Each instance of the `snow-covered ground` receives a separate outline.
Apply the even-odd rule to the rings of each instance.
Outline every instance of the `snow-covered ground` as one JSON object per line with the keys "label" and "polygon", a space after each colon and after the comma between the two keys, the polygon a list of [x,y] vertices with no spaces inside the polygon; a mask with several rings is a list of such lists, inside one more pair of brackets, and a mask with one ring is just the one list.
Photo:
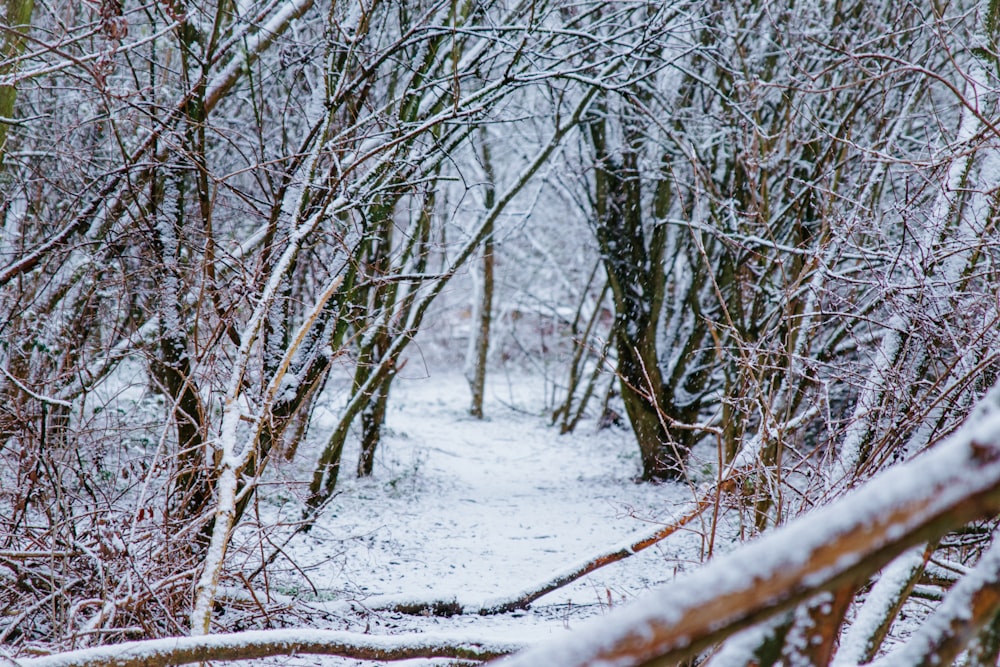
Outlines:
{"label": "snow-covered ground", "polygon": [[[404,650],[406,655],[454,655],[454,646],[472,647],[479,658],[536,645],[513,659],[511,665],[578,664],[572,654],[594,655],[614,639],[648,634],[654,626],[673,633],[660,648],[687,647],[691,630],[696,638],[783,602],[796,581],[829,582],[885,548],[904,530],[959,507],[973,493],[989,493],[1000,476],[996,455],[982,456],[1000,431],[995,397],[976,412],[972,423],[933,451],[881,474],[880,479],[767,533],[727,556],[707,560],[714,506],[707,502],[702,518],[692,509],[698,490],[682,484],[636,484],[639,467],[633,438],[625,428],[597,430],[589,420],[574,434],[561,436],[547,424],[544,381],[538,376],[494,375],[484,422],[467,416],[467,390],[462,376],[452,372],[399,379],[373,477],[361,480],[344,473],[338,493],[309,533],[293,534],[310,469],[319,442],[305,443],[294,462],[276,462],[262,481],[257,503],[248,511],[229,551],[226,582],[217,599],[215,636],[178,638],[107,646],[25,661],[25,667],[97,666],[129,656],[201,648],[194,661],[242,654],[258,644],[272,647],[257,655],[294,650],[321,654],[263,658],[258,664],[368,667],[380,663],[325,655],[333,645],[374,656],[385,650]],[[513,612],[481,616],[476,610],[549,581],[569,567],[677,523],[681,516],[697,518],[652,548],[600,569]],[[877,614],[853,609],[841,644],[844,664],[854,664]],[[886,570],[886,577],[859,598],[875,609],[904,569],[923,564],[923,545]],[[885,648],[912,634],[929,610],[919,599],[909,603]],[[738,512],[727,512],[723,500],[715,551],[729,551],[738,546]],[[405,614],[392,609],[397,604],[451,602],[467,611],[449,616]],[[280,553],[262,577],[244,578],[278,544]],[[319,411],[316,432],[330,432],[336,414]],[[709,475],[711,467],[696,456],[688,463],[692,475]],[[356,446],[345,453],[345,471],[357,457]],[[929,622],[919,629],[931,633],[948,623]],[[959,599],[949,603],[959,616],[968,605]],[[664,588],[682,570],[698,570]],[[396,664],[425,665],[442,661],[421,659]],[[677,629],[678,619],[695,619]]]}
{"label": "snow-covered ground", "polygon": [[[537,376],[493,376],[487,392],[486,421],[467,416],[468,388],[458,372],[427,376],[402,376],[396,381],[384,438],[371,479],[356,479],[352,474],[357,451],[346,450],[339,492],[313,531],[293,539],[268,571],[266,592],[276,601],[293,599],[316,613],[302,620],[316,627],[393,634],[403,632],[456,632],[485,639],[530,643],[565,631],[581,620],[627,602],[703,559],[707,539],[698,524],[629,559],[606,567],[536,601],[529,610],[488,617],[472,614],[442,618],[373,610],[392,600],[453,600],[474,609],[490,599],[509,596],[569,566],[680,516],[692,504],[693,490],[681,484],[638,484],[639,454],[630,432],[616,428],[597,430],[593,420],[582,422],[576,433],[560,436],[543,415],[544,382]],[[293,522],[301,505],[263,490],[259,510],[265,526],[281,515]],[[278,475],[305,479],[305,463],[278,470]],[[303,664],[360,664],[353,661],[311,657]],[[255,532],[244,528],[242,537],[256,543]],[[318,420],[332,422],[333,415],[318,414]]]}

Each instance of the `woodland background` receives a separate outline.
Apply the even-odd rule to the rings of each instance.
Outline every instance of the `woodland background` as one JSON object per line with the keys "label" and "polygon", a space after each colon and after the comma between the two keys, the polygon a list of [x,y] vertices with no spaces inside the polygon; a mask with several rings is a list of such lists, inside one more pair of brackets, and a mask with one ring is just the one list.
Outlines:
{"label": "woodland background", "polygon": [[[268,527],[294,539],[335,504],[339,478],[372,474],[399,370],[425,357],[466,366],[472,415],[482,418],[485,377],[503,363],[536,372],[549,390],[536,412],[566,434],[584,423],[619,422],[633,432],[643,481],[695,488],[690,517],[726,499],[746,524],[762,571],[728,579],[723,559],[698,572],[705,589],[676,618],[652,602],[605,630],[603,648],[559,652],[550,664],[582,664],[609,649],[626,664],[667,664],[683,660],[870,662],[907,596],[927,583],[938,585],[942,619],[920,627],[901,662],[997,662],[1000,563],[992,534],[1000,499],[997,375],[1000,349],[997,215],[1000,189],[1000,2],[849,0],[614,2],[554,0],[155,0],[5,0],[0,35],[0,587],[0,646],[11,655],[233,629],[212,623],[223,586],[253,591],[271,563],[264,547],[256,563],[227,560],[229,544],[258,494],[276,492],[270,469],[280,460],[307,466],[311,475],[283,490],[299,504],[295,523]],[[807,534],[811,512],[830,519],[819,536]],[[317,406],[335,406],[335,424],[313,419]]]}

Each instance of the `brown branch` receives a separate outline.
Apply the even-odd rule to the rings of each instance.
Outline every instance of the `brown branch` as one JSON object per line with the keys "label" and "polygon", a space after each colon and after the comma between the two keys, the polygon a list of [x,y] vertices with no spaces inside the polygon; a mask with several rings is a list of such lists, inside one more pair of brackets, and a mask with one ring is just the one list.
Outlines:
{"label": "brown branch", "polygon": [[421,658],[451,658],[482,661],[508,654],[521,647],[515,644],[471,641],[465,639],[413,633],[404,635],[378,636],[339,631],[304,629],[242,632],[224,635],[172,638],[131,642],[19,660],[18,667],[154,667],[187,664],[211,660],[244,660],[300,654],[330,655],[364,660],[393,661]]}
{"label": "brown branch", "polygon": [[828,665],[833,657],[846,613],[854,597],[857,586],[854,582],[849,582],[830,592],[822,592],[797,610],[794,624],[789,633],[783,652],[783,663],[793,665]]}
{"label": "brown branch", "polygon": [[[469,610],[455,600],[438,600],[427,602],[411,602],[391,603],[370,607],[376,610],[418,615],[451,616],[466,613],[477,613],[481,615],[495,615],[528,608],[532,602],[543,596],[567,585],[607,565],[621,561],[666,539],[684,527],[714,505],[716,493],[714,489],[700,498],[694,508],[685,515],[653,532],[642,535],[626,545],[614,548],[573,566],[514,596],[494,600],[475,610]],[[721,487],[727,490],[734,487],[732,474]]]}
{"label": "brown branch", "polygon": [[996,618],[1000,610],[1000,543],[994,533],[994,542],[975,568],[952,588],[940,605],[902,649],[889,655],[886,661],[890,664],[904,664],[911,667],[935,667],[952,664],[973,638]]}

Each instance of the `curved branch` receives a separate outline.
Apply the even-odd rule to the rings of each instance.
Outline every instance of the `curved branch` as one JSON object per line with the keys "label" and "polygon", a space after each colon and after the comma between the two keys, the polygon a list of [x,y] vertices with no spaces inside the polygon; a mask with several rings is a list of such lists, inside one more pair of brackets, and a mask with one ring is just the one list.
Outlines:
{"label": "curved branch", "polygon": [[[513,595],[495,599],[484,604],[480,608],[471,610],[454,600],[439,600],[428,602],[390,602],[371,607],[375,609],[415,615],[451,616],[466,613],[485,615],[501,614],[528,608],[532,602],[605,566],[625,559],[660,542],[672,535],[698,517],[707,509],[714,506],[716,492],[714,488],[710,493],[705,494],[689,512],[676,520],[651,532],[632,538],[624,543],[569,567]],[[722,488],[731,488],[734,482],[727,479]]]}

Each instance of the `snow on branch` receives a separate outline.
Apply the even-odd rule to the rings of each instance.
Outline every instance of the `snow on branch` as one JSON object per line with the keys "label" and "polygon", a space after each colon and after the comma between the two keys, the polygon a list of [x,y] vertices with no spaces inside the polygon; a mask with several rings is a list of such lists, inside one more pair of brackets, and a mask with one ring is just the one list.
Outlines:
{"label": "snow on branch", "polygon": [[878,667],[931,667],[953,663],[975,634],[994,619],[1000,611],[1000,546],[998,534],[994,533],[991,546],[974,569],[956,584],[928,619],[903,647],[872,663]]}
{"label": "snow on branch", "polygon": [[421,658],[451,658],[471,660],[486,660],[510,653],[522,647],[506,642],[482,642],[463,637],[416,633],[387,636],[377,636],[341,631],[305,629],[265,630],[220,635],[170,638],[132,642],[86,649],[16,661],[18,667],[152,667],[187,664],[211,660],[243,660],[299,654],[333,655],[364,660],[393,661]]}
{"label": "snow on branch", "polygon": [[[0,269],[0,288],[16,277],[32,270],[52,251],[65,243],[83,229],[85,223],[93,217],[91,228],[99,228],[118,217],[125,209],[128,197],[139,184],[152,176],[154,170],[144,169],[138,174],[128,166],[142,164],[147,153],[157,148],[159,139],[181,118],[194,93],[192,88],[177,100],[164,120],[148,134],[130,154],[126,166],[108,174],[109,178],[86,207],[60,230],[35,248],[19,257]],[[241,47],[224,69],[207,82],[203,105],[205,114],[214,109],[254,62],[269,48],[294,20],[301,17],[313,6],[314,0],[290,0],[281,6],[261,28],[242,42],[234,42],[228,45]],[[155,156],[157,160],[163,159],[168,152],[161,147]],[[172,24],[162,30],[160,34],[173,29],[176,25]]]}
{"label": "snow on branch", "polygon": [[837,663],[844,665],[866,664],[875,657],[900,609],[922,574],[933,548],[913,548],[898,558],[884,570],[876,583],[866,597],[864,604],[860,607],[854,620],[844,634],[837,656]]}
{"label": "snow on branch", "polygon": [[664,587],[631,606],[581,626],[577,632],[530,649],[501,663],[508,667],[557,664],[563,667],[581,667],[671,664],[710,646],[743,628],[772,617],[822,592],[861,582],[909,548],[930,541],[973,520],[1000,512],[1000,389],[994,387],[959,431],[926,454],[888,470],[834,503],[818,509],[709,564],[688,576]]}

